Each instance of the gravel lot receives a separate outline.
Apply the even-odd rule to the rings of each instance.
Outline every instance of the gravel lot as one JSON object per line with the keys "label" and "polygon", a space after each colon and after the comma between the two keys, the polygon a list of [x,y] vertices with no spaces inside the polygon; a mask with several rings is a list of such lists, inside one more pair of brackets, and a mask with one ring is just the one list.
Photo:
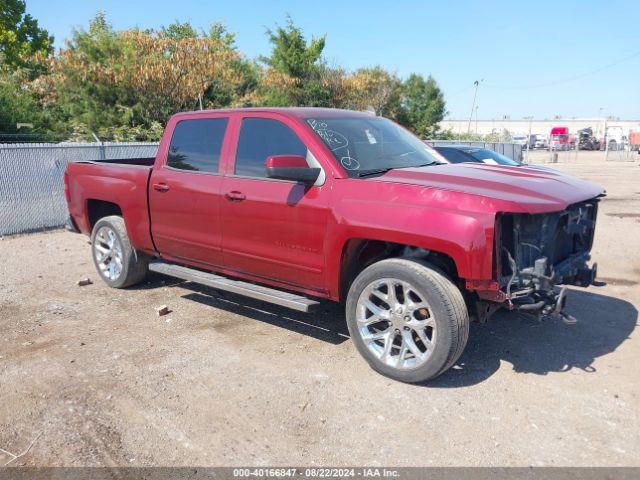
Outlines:
{"label": "gravel lot", "polygon": [[[486,325],[473,324],[467,349],[456,367],[434,382],[419,386],[396,383],[371,371],[350,344],[341,308],[328,302],[318,315],[307,315],[156,275],[140,287],[122,291],[106,288],[95,273],[86,238],[60,230],[0,240],[0,448],[18,455],[35,439],[31,451],[11,464],[47,466],[178,465],[356,465],[425,466],[640,465],[640,343],[636,329],[640,304],[640,164],[600,161],[600,156],[588,155],[556,168],[605,185],[609,195],[602,204],[593,253],[606,286],[575,290],[570,297],[568,311],[580,320],[576,326],[567,326],[554,317],[538,322],[510,313],[499,314]],[[159,319],[154,308],[166,303],[173,312]],[[92,278],[96,283],[78,288],[78,279]],[[0,466],[12,458],[0,452]]]}

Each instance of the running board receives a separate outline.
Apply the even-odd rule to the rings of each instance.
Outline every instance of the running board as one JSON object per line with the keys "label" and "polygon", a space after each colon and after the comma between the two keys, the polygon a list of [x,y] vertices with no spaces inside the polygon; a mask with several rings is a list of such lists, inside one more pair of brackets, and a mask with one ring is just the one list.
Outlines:
{"label": "running board", "polygon": [[320,303],[303,296],[255,284],[231,279],[225,277],[178,265],[161,262],[153,262],[149,264],[149,270],[173,277],[204,285],[220,290],[226,291],[304,312],[310,312]]}

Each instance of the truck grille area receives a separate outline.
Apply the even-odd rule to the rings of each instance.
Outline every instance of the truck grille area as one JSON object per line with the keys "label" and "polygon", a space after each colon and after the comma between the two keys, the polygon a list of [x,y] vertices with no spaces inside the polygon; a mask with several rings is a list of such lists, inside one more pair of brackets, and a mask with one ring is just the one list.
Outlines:
{"label": "truck grille area", "polygon": [[498,220],[499,235],[496,251],[498,277],[500,285],[506,289],[509,297],[523,288],[529,292],[552,289],[555,284],[574,284],[586,286],[592,282],[596,271],[587,266],[595,232],[598,198],[571,205],[565,211],[542,214],[501,214]]}

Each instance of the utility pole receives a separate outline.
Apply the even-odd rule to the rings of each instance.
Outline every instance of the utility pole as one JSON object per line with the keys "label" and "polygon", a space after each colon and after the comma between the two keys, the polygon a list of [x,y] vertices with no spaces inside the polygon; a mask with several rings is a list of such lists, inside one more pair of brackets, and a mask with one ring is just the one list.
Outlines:
{"label": "utility pole", "polygon": [[604,159],[605,163],[608,159],[609,149],[609,144],[607,132],[607,118],[605,115],[604,122],[604,132],[605,152]]}
{"label": "utility pole", "polygon": [[528,120],[528,133],[526,147],[526,163],[529,163],[529,153],[531,141],[531,134],[532,122],[533,116],[527,116],[529,117],[524,117],[524,119]]}
{"label": "utility pole", "polygon": [[485,79],[480,79],[482,80],[475,80],[474,83],[475,88],[472,106],[469,119],[468,125],[468,129],[467,133],[470,134],[471,132],[471,124],[475,108],[478,90],[479,84]]}

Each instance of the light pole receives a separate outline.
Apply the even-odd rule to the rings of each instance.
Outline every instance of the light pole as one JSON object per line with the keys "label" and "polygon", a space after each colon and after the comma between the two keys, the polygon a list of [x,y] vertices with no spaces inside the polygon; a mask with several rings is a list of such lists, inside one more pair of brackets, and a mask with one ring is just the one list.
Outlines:
{"label": "light pole", "polygon": [[471,124],[475,108],[478,90],[479,84],[484,80],[483,78],[479,80],[475,80],[474,83],[475,88],[472,106],[469,119],[467,133],[470,134],[471,130]]}
{"label": "light pole", "polygon": [[478,135],[478,110],[479,106],[477,105],[476,104],[475,111],[475,134]]}
{"label": "light pole", "polygon": [[[603,107],[600,107],[598,110],[598,122],[600,125],[602,119],[602,115]],[[599,129],[601,125],[598,126]]]}

